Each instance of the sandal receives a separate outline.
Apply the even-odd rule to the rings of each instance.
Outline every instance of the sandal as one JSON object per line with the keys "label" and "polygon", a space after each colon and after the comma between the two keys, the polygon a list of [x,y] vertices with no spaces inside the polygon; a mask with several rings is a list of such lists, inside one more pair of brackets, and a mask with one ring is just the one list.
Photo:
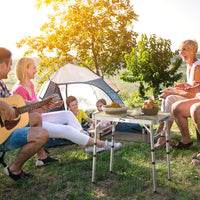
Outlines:
{"label": "sandal", "polygon": [[[191,165],[192,164],[200,164],[200,156],[199,157],[198,155],[200,155],[200,153],[199,151],[197,155],[198,156],[194,156],[192,159]],[[193,163],[193,160],[197,160],[195,161]]]}
{"label": "sandal", "polygon": [[191,149],[193,146],[193,142],[188,142],[190,143],[185,144],[181,142],[178,143],[172,146],[174,147],[171,148],[177,149],[181,149],[179,150],[184,149]]}
{"label": "sandal", "polygon": [[22,169],[21,173],[16,175],[11,172],[8,166],[5,168],[4,169],[4,174],[8,176],[15,181],[17,181],[21,179],[22,178],[31,178],[35,176],[33,174],[25,173]]}

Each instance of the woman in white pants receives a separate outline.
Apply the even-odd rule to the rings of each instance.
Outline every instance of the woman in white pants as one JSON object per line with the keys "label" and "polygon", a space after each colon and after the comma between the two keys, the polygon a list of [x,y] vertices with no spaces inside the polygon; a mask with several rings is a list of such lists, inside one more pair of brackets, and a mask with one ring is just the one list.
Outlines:
{"label": "woman in white pants", "polygon": [[80,124],[74,115],[71,111],[55,111],[57,112],[42,113],[42,119],[43,127],[45,127],[49,132],[49,137],[52,138],[60,138],[67,139],[77,144],[85,146],[91,146],[94,144],[93,139],[94,138],[91,138],[85,134]]}
{"label": "woman in white pants", "polygon": [[[61,111],[46,113],[45,106],[36,110],[40,112],[43,120],[43,125],[49,132],[49,138],[60,138],[67,139],[77,144],[87,146],[94,146],[94,139],[84,134],[81,126],[76,118],[71,111]],[[38,100],[35,94],[34,87],[33,83],[32,83],[31,79],[33,79],[37,71],[34,61],[32,58],[23,57],[17,62],[16,67],[16,75],[19,81],[13,88],[13,94],[20,94],[25,100],[30,101],[38,101]],[[97,147],[102,148],[101,150],[110,150],[111,146],[111,143],[107,141],[103,141],[97,140]],[[121,147],[121,143],[115,143],[114,146],[115,149]],[[55,108],[55,104],[52,104],[52,108]],[[62,105],[59,101],[58,105],[60,106]],[[98,148],[97,151],[101,151]],[[49,105],[47,108],[49,109]]]}

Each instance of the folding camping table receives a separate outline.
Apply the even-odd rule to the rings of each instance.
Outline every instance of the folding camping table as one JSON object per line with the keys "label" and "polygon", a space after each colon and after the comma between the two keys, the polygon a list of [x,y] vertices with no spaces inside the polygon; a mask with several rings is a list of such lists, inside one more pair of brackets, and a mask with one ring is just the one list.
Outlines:
{"label": "folding camping table", "polygon": [[[112,144],[110,158],[110,172],[112,172],[113,168],[114,148],[115,126],[116,122],[131,123],[137,123],[141,124],[146,128],[150,135],[150,142],[152,162],[153,180],[153,191],[156,192],[157,185],[156,184],[156,179],[155,160],[154,139],[159,135],[165,132],[166,132],[166,150],[167,158],[168,176],[168,180],[171,180],[170,163],[170,154],[169,149],[170,151],[169,142],[168,123],[168,119],[171,117],[170,113],[164,113],[160,112],[156,115],[149,116],[145,115],[132,115],[130,116],[126,114],[111,115],[104,112],[95,113],[93,117],[95,121],[95,132],[94,141],[95,139],[93,156],[92,175],[92,180],[93,184],[95,182],[96,162],[96,153],[97,137],[98,131],[97,127],[99,126],[101,120],[105,121],[109,121],[113,122],[112,125]],[[163,121],[166,125],[164,130],[156,135],[154,134],[153,127],[154,125],[162,123]],[[132,111],[128,111],[129,114]]]}

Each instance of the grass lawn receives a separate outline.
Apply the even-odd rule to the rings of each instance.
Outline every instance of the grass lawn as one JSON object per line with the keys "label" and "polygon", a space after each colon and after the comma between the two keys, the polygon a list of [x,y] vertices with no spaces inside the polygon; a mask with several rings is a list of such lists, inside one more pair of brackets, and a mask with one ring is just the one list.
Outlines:
{"label": "grass lawn", "polygon": [[[0,199],[24,200],[27,199],[33,200],[37,199],[46,200],[60,200],[64,199],[71,200],[130,200],[139,199],[174,200],[187,199],[195,200],[199,199],[200,193],[200,165],[190,165],[192,157],[200,150],[200,143],[197,142],[194,127],[190,121],[190,129],[192,133],[192,138],[194,142],[194,148],[191,150],[171,150],[170,152],[172,181],[168,181],[165,148],[156,151],[157,193],[153,193],[152,178],[152,169],[150,148],[149,144],[137,143],[132,142],[128,143],[123,142],[123,147],[115,152],[113,173],[109,173],[109,166],[110,152],[105,151],[97,154],[96,183],[91,183],[92,155],[84,152],[84,148],[77,145],[72,145],[56,147],[49,149],[51,156],[60,158],[60,162],[51,164],[40,168],[35,168],[35,157],[31,158],[24,166],[24,170],[35,174],[34,178],[30,180],[22,180],[18,182],[14,182],[3,174],[3,166],[0,167],[0,180],[1,184],[0,191]],[[175,124],[171,133],[173,145],[179,141],[181,137]],[[6,162],[9,163],[18,151],[7,152],[6,158]]]}

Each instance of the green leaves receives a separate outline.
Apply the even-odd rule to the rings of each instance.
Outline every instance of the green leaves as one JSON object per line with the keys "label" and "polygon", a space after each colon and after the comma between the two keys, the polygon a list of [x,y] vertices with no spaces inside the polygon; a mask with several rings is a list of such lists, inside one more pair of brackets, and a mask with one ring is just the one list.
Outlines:
{"label": "green leaves", "polygon": [[[51,7],[54,9],[54,13],[49,16],[49,20],[41,28],[41,32],[40,36],[34,37],[26,37],[18,43],[18,47],[27,46],[29,50],[25,52],[26,55],[36,53],[43,60],[48,60],[49,55],[55,58],[59,58],[58,61],[55,61],[49,65],[44,66],[50,70],[51,70],[51,65],[54,64],[60,65],[60,61],[67,61],[71,60],[70,54],[74,54],[73,61],[79,61],[79,62],[89,66],[89,68],[99,75],[102,74],[115,75],[121,68],[125,67],[125,62],[124,55],[131,52],[131,50],[136,44],[137,33],[133,32],[133,22],[138,17],[133,10],[133,6],[131,5],[129,0],[112,1],[106,0],[97,1],[85,0],[81,1],[77,0],[70,0],[66,1],[62,0],[37,0],[36,6],[39,8],[43,5]],[[40,64],[41,72],[44,70]]]}
{"label": "green leaves", "polygon": [[[127,69],[130,73],[122,73],[120,78],[128,82],[144,81],[153,91],[154,96],[155,100],[161,89],[161,85],[167,86],[172,86],[174,82],[181,78],[182,74],[181,73],[177,74],[177,71],[180,66],[182,62],[181,58],[177,56],[179,52],[172,52],[170,47],[172,41],[160,38],[157,38],[155,34],[148,38],[146,34],[142,34],[141,39],[138,43],[137,47],[132,49],[132,52],[125,55],[126,65],[127,63]],[[143,94],[140,95],[143,96]]]}

